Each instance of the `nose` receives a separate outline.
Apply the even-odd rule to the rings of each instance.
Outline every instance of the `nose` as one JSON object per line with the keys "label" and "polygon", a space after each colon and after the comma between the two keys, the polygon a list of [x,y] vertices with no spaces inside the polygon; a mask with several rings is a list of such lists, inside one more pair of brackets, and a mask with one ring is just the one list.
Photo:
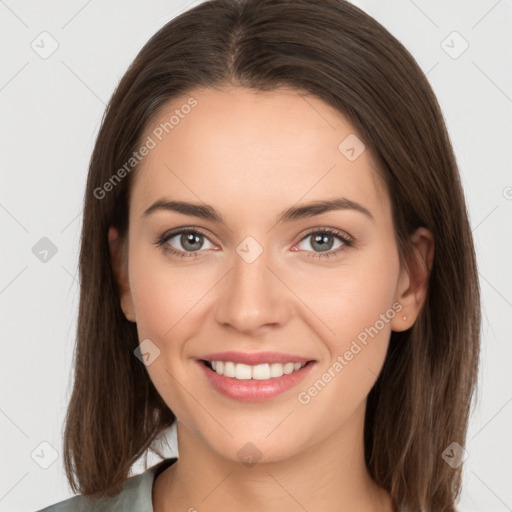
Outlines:
{"label": "nose", "polygon": [[282,327],[289,319],[292,313],[291,292],[274,271],[265,250],[253,262],[235,253],[233,266],[230,271],[225,277],[221,286],[217,287],[215,317],[217,322],[225,327],[229,326],[237,331],[247,334],[257,335],[259,331],[265,332],[270,328]]}

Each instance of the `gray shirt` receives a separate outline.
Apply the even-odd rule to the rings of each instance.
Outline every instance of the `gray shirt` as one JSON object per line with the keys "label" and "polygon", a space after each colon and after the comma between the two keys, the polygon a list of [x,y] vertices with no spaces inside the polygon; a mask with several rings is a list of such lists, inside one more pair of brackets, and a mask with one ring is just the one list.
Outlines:
{"label": "gray shirt", "polygon": [[176,457],[169,459],[165,459],[160,462],[139,475],[133,476],[127,479],[123,486],[122,491],[116,496],[99,500],[91,501],[90,498],[79,495],[70,498],[40,510],[36,512],[123,512],[127,511],[148,512],[153,512],[152,495],[152,490],[154,481],[158,475],[177,460]]}

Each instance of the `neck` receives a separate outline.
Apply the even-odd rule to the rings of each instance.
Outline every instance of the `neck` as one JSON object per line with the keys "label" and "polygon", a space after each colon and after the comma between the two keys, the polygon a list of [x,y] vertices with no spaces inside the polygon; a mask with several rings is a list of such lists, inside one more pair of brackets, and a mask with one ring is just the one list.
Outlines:
{"label": "neck", "polygon": [[154,512],[171,512],[179,510],[223,511],[228,512],[243,510],[249,512],[261,511],[272,512],[287,510],[321,510],[327,512],[393,512],[393,505],[389,493],[377,485],[370,476],[365,465],[363,427],[365,402],[361,410],[344,427],[327,438],[282,460],[265,461],[264,454],[259,461],[249,466],[238,460],[229,460],[216,453],[180,421],[177,426],[179,459],[156,479],[153,490]]}

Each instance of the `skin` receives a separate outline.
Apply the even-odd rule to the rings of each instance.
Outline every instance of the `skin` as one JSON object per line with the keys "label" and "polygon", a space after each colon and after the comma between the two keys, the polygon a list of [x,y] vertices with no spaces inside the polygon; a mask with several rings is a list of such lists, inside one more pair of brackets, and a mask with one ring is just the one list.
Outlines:
{"label": "skin", "polygon": [[[128,239],[124,247],[113,227],[109,233],[112,262],[120,288],[121,306],[128,320],[136,322],[140,341],[150,338],[161,354],[146,368],[153,384],[177,417],[179,460],[156,479],[153,490],[154,511],[299,511],[392,512],[391,496],[371,479],[364,462],[363,429],[367,397],[383,366],[391,332],[411,328],[426,299],[428,270],[433,265],[433,234],[421,227],[410,239],[414,247],[406,268],[400,268],[394,236],[390,200],[376,172],[376,164],[368,149],[351,162],[337,149],[341,141],[356,131],[340,113],[319,99],[287,88],[265,93],[234,87],[196,90],[171,102],[143,137],[193,95],[199,103],[139,164],[130,202]],[[270,400],[253,403],[230,399],[214,391],[197,366],[196,359],[209,353],[226,350],[286,352],[314,359],[317,365],[301,384]],[[396,302],[403,307],[308,404],[300,404],[296,395],[312,386],[367,326],[372,326]],[[343,196],[369,209],[374,220],[354,210],[337,210],[279,225],[274,222],[277,215],[288,207]],[[226,225],[174,212],[159,211],[144,219],[141,213],[161,197],[211,205],[226,220]],[[316,258],[323,252],[308,229],[333,228],[357,240],[353,247],[344,247],[336,256]],[[189,249],[175,234],[166,244],[192,256],[183,258],[166,253],[153,242],[168,230],[183,227],[198,227],[206,236]],[[235,249],[249,235],[263,247],[263,253],[249,265]],[[249,441],[258,448],[261,457],[249,468],[236,455]],[[344,245],[335,235],[323,246],[333,252]],[[120,256],[123,246],[128,254],[128,267],[122,266]]]}

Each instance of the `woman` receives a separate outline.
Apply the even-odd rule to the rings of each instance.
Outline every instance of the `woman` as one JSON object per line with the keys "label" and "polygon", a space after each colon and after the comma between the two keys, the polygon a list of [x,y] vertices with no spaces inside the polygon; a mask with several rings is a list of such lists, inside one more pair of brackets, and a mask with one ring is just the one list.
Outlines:
{"label": "woman", "polygon": [[[64,454],[67,477],[76,496],[44,510],[143,510],[159,512],[181,510],[453,511],[459,495],[467,425],[478,370],[480,306],[474,247],[457,166],[439,105],[424,75],[408,51],[374,19],[344,0],[212,0],[194,7],[165,25],[143,48],[119,84],[107,108],[91,160],[86,191],[80,261],[81,286],[74,386],[65,425]],[[172,424],[177,428],[179,457],[165,460],[138,476],[127,478],[131,467],[149,449],[154,450]]]}

